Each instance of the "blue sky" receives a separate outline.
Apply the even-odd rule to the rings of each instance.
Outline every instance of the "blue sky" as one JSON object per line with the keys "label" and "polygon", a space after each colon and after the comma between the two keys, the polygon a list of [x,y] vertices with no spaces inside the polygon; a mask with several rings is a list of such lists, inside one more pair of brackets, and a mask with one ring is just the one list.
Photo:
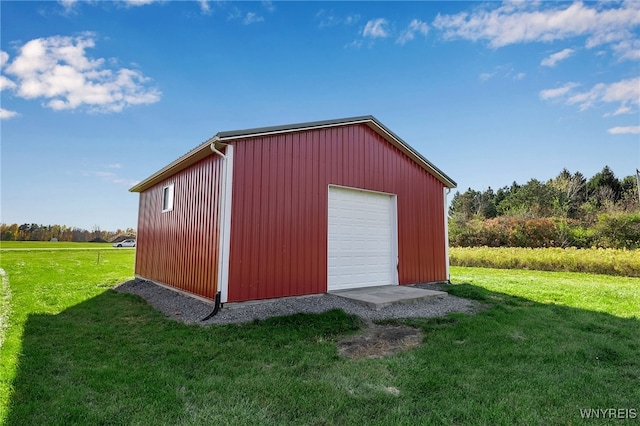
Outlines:
{"label": "blue sky", "polygon": [[620,179],[640,168],[640,2],[219,2],[207,1],[177,2],[144,0],[112,2],[66,0],[59,2],[1,2],[1,222],[63,224],[90,229],[95,225],[108,230],[136,226],[138,196],[127,189],[220,131],[372,114],[459,183],[459,190],[495,188],[532,179],[548,180],[565,168],[591,176],[608,164]]}

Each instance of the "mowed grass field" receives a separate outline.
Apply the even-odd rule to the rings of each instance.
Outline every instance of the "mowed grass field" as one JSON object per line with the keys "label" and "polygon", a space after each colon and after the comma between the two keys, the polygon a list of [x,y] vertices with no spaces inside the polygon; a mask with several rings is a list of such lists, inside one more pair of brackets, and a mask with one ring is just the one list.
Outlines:
{"label": "mowed grass field", "polygon": [[82,250],[97,249],[105,249],[112,248],[112,243],[89,243],[67,242],[30,241],[0,241],[0,249],[13,249],[11,250],[20,249],[25,250],[44,249],[48,250],[63,249],[78,249]]}
{"label": "mowed grass field", "polygon": [[424,330],[425,338],[422,347],[386,358],[353,361],[337,355],[336,340],[357,332],[363,326],[358,319],[337,310],[318,315],[295,315],[240,325],[202,327],[184,325],[167,319],[136,296],[114,292],[108,287],[132,278],[134,250],[105,248],[99,252],[89,246],[87,250],[59,250],[40,247],[36,250],[18,250],[1,247],[0,267],[5,271],[0,292],[0,422],[9,425],[44,424],[319,424],[594,424],[592,409],[621,409],[616,414],[628,417],[614,424],[637,424],[640,413],[640,279],[578,273],[453,267],[449,293],[478,300],[487,308],[475,315],[454,314],[444,318],[401,321]]}

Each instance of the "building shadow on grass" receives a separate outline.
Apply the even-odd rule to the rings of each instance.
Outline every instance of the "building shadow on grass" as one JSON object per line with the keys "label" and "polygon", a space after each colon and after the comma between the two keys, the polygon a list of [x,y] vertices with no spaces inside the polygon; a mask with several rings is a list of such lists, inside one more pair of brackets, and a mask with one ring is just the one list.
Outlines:
{"label": "building shadow on grass", "polygon": [[[425,345],[399,358],[356,363],[336,356],[335,338],[357,330],[359,320],[340,311],[275,318],[243,325],[214,326],[206,328],[170,321],[137,296],[109,291],[55,315],[30,315],[24,326],[22,346],[11,398],[7,425],[48,424],[213,424],[217,422],[258,423],[304,422],[322,418],[328,423],[346,423],[375,412],[379,423],[391,423],[401,417],[410,422],[449,419],[461,423],[517,419],[536,422],[579,422],[578,408],[640,408],[632,405],[640,400],[640,321],[558,305],[547,305],[469,285],[455,285],[456,295],[482,301],[492,307],[474,316],[454,314],[444,319],[412,320],[408,322],[425,330]],[[368,376],[373,365],[393,372],[401,396],[384,395],[369,399],[343,392],[335,382],[342,376]],[[463,406],[451,401],[461,397],[456,389],[478,387],[478,393],[469,392]],[[436,417],[429,417],[437,408],[444,411]],[[513,406],[503,405],[513,397]],[[501,413],[508,417],[490,417]]]}
{"label": "building shadow on grass", "polygon": [[329,343],[332,337],[358,329],[360,324],[357,318],[338,310],[317,314],[301,314],[269,319],[248,324],[205,327],[184,324],[169,319],[137,296],[110,290],[55,315],[30,314],[24,326],[21,351],[12,390],[8,425],[47,424],[177,424],[185,419],[185,402],[189,405],[187,393],[199,393],[207,405],[215,408],[218,395],[235,395],[235,391],[229,391],[230,378],[245,379],[247,374],[258,374],[264,366],[279,362],[294,368],[307,351],[314,350],[319,360],[332,358],[335,352]]}

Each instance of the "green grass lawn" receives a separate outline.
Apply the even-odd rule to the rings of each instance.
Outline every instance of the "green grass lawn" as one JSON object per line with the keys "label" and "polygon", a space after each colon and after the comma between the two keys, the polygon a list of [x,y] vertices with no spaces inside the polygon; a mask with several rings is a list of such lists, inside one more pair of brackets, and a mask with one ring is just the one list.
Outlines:
{"label": "green grass lawn", "polygon": [[[132,277],[134,250],[104,250],[98,263],[96,250],[6,250],[2,249],[0,263],[8,277],[11,309],[4,343],[0,351],[0,421],[10,425],[43,424],[373,424],[594,424],[581,418],[580,409],[596,408],[640,410],[640,279],[585,274],[483,269],[453,267],[450,293],[481,300],[488,308],[476,315],[453,314],[445,318],[404,321],[425,331],[425,340],[420,348],[383,359],[351,361],[337,355],[335,341],[358,330],[359,320],[338,310],[318,315],[295,315],[247,324],[209,327],[189,326],[168,320],[137,297],[108,290],[109,286]],[[638,418],[614,423],[637,424]]]}
{"label": "green grass lawn", "polygon": [[67,249],[71,248],[76,249],[109,249],[113,248],[111,243],[93,243],[71,242],[60,242],[38,241],[0,241],[0,250],[17,249],[27,250],[36,249]]}

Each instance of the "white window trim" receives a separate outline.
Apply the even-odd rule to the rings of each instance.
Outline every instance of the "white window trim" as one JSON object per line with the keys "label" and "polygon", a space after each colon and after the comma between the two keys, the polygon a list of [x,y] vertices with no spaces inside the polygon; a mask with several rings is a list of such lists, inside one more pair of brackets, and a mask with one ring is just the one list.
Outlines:
{"label": "white window trim", "polygon": [[[168,212],[173,210],[174,204],[174,183],[170,183],[162,188],[162,212]],[[165,207],[165,191],[168,191],[168,200],[166,208]]]}

